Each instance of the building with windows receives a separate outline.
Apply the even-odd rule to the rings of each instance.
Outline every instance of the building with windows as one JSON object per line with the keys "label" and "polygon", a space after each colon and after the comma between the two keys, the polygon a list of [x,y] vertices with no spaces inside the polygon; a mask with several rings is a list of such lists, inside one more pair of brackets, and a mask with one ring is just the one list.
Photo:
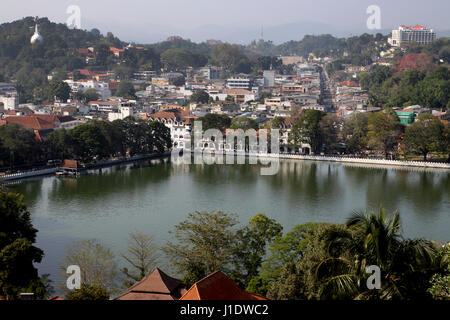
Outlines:
{"label": "building with windows", "polygon": [[111,123],[112,122],[116,120],[123,120],[128,117],[133,117],[135,113],[134,110],[133,105],[130,103],[120,103],[119,107],[118,112],[112,112],[108,113],[108,119]]}
{"label": "building with windows", "polygon": [[15,84],[11,83],[0,83],[0,105],[4,106],[3,107],[3,110],[13,110],[17,109],[19,102],[19,97],[15,87]]}
{"label": "building with windows", "polygon": [[430,43],[436,39],[436,34],[433,29],[428,28],[420,25],[410,26],[401,25],[397,30],[392,30],[392,38],[388,39],[389,44],[395,47],[399,47],[404,44],[413,43],[418,43],[424,45]]}
{"label": "building with windows", "polygon": [[181,149],[189,146],[191,139],[192,126],[195,118],[189,115],[189,113],[183,110],[179,109],[171,109],[173,110],[161,111],[150,115],[147,117],[151,120],[159,121],[160,122],[170,129],[171,137],[174,148],[179,148]]}
{"label": "building with windows", "polygon": [[251,91],[253,86],[253,79],[247,78],[238,77],[235,77],[227,79],[226,86],[229,89],[243,89]]}
{"label": "building with windows", "polygon": [[77,81],[69,80],[65,80],[66,83],[70,86],[72,93],[81,92],[79,91],[83,92],[90,88],[97,90],[101,96],[102,99],[107,99],[111,97],[111,91],[110,91],[108,83],[91,80],[81,80]]}

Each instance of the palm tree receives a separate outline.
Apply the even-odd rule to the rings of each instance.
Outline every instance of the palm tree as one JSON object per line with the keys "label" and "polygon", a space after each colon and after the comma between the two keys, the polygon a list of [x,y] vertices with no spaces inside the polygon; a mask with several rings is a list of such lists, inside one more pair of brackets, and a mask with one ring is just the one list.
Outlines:
{"label": "palm tree", "polygon": [[[318,264],[315,275],[321,286],[320,297],[338,299],[344,298],[363,299],[375,298],[380,299],[404,299],[414,296],[418,296],[427,291],[421,283],[428,283],[426,278],[431,270],[435,270],[436,266],[435,258],[437,251],[433,243],[422,239],[404,240],[400,233],[401,226],[399,212],[387,216],[384,209],[380,207],[379,212],[356,212],[348,220],[346,224],[347,228],[341,231],[332,231],[327,234],[325,241],[329,256]],[[381,271],[381,290],[368,290],[366,283],[367,277],[366,266],[377,265]]]}

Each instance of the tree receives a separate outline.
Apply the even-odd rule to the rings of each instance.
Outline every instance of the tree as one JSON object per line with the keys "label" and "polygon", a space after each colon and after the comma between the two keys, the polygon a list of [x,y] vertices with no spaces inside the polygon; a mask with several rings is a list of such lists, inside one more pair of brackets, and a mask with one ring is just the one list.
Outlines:
{"label": "tree", "polygon": [[257,122],[253,119],[246,117],[235,117],[231,122],[230,129],[236,130],[241,129],[245,131],[251,129],[258,130],[259,126]]}
{"label": "tree", "polygon": [[197,211],[194,213],[190,213],[185,221],[179,223],[171,233],[177,241],[177,243],[169,241],[163,249],[173,266],[177,269],[178,273],[183,275],[183,282],[190,285],[199,280],[206,275],[218,270],[228,273],[231,269],[235,248],[237,217],[235,214],[227,214],[221,211],[213,212],[201,212]]}
{"label": "tree", "polygon": [[237,235],[238,243],[236,249],[235,257],[233,260],[235,265],[232,278],[244,288],[247,288],[251,280],[256,277],[263,262],[266,255],[266,247],[272,243],[276,239],[281,236],[283,227],[273,219],[269,218],[263,214],[258,214],[251,219],[247,225],[247,226],[242,229],[238,230]]}
{"label": "tree", "polygon": [[130,100],[136,99],[136,92],[134,87],[132,83],[128,81],[121,81],[118,86],[116,93],[116,96],[122,97],[126,99],[132,99]]}
{"label": "tree", "polygon": [[443,138],[443,133],[444,127],[440,120],[430,114],[421,114],[414,123],[407,127],[405,132],[404,141],[409,151],[423,155],[425,161],[427,160],[427,156],[429,152],[442,150]]}
{"label": "tree", "polygon": [[107,289],[101,286],[94,284],[89,284],[83,283],[80,288],[81,289],[76,289],[66,294],[66,299],[76,301],[102,301],[109,300],[110,295]]}
{"label": "tree", "polygon": [[269,282],[267,294],[267,298],[278,300],[303,300],[320,299],[319,293],[320,287],[316,279],[314,272],[318,264],[328,256],[327,249],[325,242],[326,236],[329,232],[338,232],[342,230],[342,226],[325,223],[309,223],[311,224],[298,225],[284,237],[274,242],[271,247],[271,255],[262,269],[260,275],[267,282]]}
{"label": "tree", "polygon": [[44,299],[49,293],[49,289],[46,283],[45,277],[39,278],[37,269],[34,267],[34,263],[40,263],[44,254],[42,250],[34,246],[37,230],[33,227],[29,213],[23,199],[23,195],[8,193],[0,189],[0,295],[6,296],[8,300],[18,299],[21,292],[34,292],[37,299]]}
{"label": "tree", "polygon": [[110,292],[116,292],[118,285],[118,269],[115,257],[111,250],[102,246],[97,240],[82,240],[73,243],[67,250],[66,255],[60,268],[63,274],[66,275],[66,268],[71,265],[76,265],[80,267],[81,273],[81,280],[83,284],[88,285],[98,286],[107,290]]}
{"label": "tree", "polygon": [[161,62],[166,70],[171,71],[177,71],[184,70],[190,66],[194,66],[194,58],[191,52],[185,50],[175,49],[169,49],[161,54]]}
{"label": "tree", "polygon": [[122,269],[122,273],[127,277],[126,286],[129,287],[141,280],[155,267],[158,262],[159,257],[158,248],[154,243],[153,237],[139,232],[129,233],[128,247],[126,253],[121,255],[123,259],[125,259],[132,268],[132,270],[125,268]]}
{"label": "tree", "polygon": [[326,147],[327,153],[340,150],[340,145],[342,134],[341,132],[343,127],[343,121],[334,114],[327,114],[319,121],[320,134]]}
{"label": "tree", "polygon": [[4,151],[0,156],[0,160],[3,160],[3,164],[11,166],[31,164],[41,159],[42,155],[42,150],[40,142],[37,141],[35,135],[32,130],[26,129],[18,124],[14,123],[9,123],[0,127],[0,142]]}
{"label": "tree", "polygon": [[206,114],[206,115],[197,119],[197,121],[203,122],[202,123],[202,127],[203,131],[205,131],[209,129],[218,129],[222,131],[223,132],[230,127],[231,123],[231,119],[227,116],[226,115],[212,114]]}
{"label": "tree", "polygon": [[71,89],[69,85],[66,82],[58,80],[54,80],[49,83],[49,84],[47,88],[48,95],[48,99],[53,102],[56,98],[64,102],[66,102],[70,97]]}
{"label": "tree", "polygon": [[402,126],[399,121],[397,116],[392,113],[393,112],[379,112],[369,115],[368,120],[368,131],[367,135],[368,141],[368,146],[373,149],[383,152],[385,158],[387,159],[388,154],[394,151],[397,147],[400,139],[400,135],[402,132]]}
{"label": "tree", "polygon": [[354,113],[350,119],[345,122],[344,127],[344,137],[346,146],[349,151],[353,153],[357,152],[363,149],[367,146],[368,117],[366,113]]}
{"label": "tree", "polygon": [[100,99],[101,97],[99,91],[93,88],[89,88],[83,92],[84,99],[83,99],[85,102],[96,101]]}
{"label": "tree", "polygon": [[245,55],[239,47],[240,46],[225,43],[214,47],[211,53],[211,58],[214,63],[218,65],[222,66],[228,70],[234,70],[232,69],[238,67],[239,63],[243,63],[243,59],[246,59]]}
{"label": "tree", "polygon": [[95,54],[95,64],[101,66],[107,66],[108,58],[112,56],[112,54],[108,45],[104,43],[99,43],[101,44],[96,45],[94,50]]}
{"label": "tree", "polygon": [[173,85],[178,86],[184,86],[186,81],[185,80],[184,76],[181,76],[179,77],[174,80],[173,81]]}
{"label": "tree", "polygon": [[153,147],[151,152],[157,152],[162,153],[166,151],[172,147],[172,141],[170,131],[170,129],[159,121],[152,121],[148,123],[151,134],[152,143]]}
{"label": "tree", "polygon": [[438,300],[450,300],[450,244],[446,244],[439,250],[438,254],[438,258],[440,261],[442,272],[434,274],[430,282],[431,286],[427,291],[432,295],[433,299]]}
{"label": "tree", "polygon": [[[432,242],[421,239],[403,239],[400,234],[400,217],[397,212],[389,217],[381,207],[379,212],[361,213],[356,213],[349,218],[346,225],[347,229],[336,232],[329,232],[325,237],[328,256],[317,265],[315,273],[320,285],[320,294],[321,298],[346,299],[381,299],[385,300],[400,299],[431,299],[427,291],[431,275],[439,269],[436,258],[437,250]],[[365,272],[366,266],[377,265],[382,272],[380,290],[369,290],[366,285],[367,274]]]}
{"label": "tree", "polygon": [[302,142],[310,145],[313,152],[316,153],[320,152],[323,142],[323,138],[320,131],[320,126],[319,124],[325,113],[321,111],[313,110],[305,110],[302,115],[298,121],[294,126],[289,136],[289,141],[291,145],[296,146],[301,146]]}
{"label": "tree", "polygon": [[209,102],[210,95],[205,91],[203,90],[197,90],[191,95],[190,100],[190,102],[196,103],[200,103],[205,104]]}

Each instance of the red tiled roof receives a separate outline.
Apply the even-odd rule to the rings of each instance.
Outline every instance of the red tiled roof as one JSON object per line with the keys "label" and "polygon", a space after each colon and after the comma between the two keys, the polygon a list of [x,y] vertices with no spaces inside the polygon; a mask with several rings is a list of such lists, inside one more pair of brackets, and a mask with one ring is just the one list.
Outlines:
{"label": "red tiled roof", "polygon": [[224,90],[223,93],[233,95],[249,95],[253,94],[253,92],[243,89],[227,89],[229,90]]}
{"label": "red tiled roof", "polygon": [[149,275],[131,287],[124,293],[114,300],[178,300],[186,291],[184,284],[180,280],[170,277],[158,268],[155,268]]}
{"label": "red tiled roof", "polygon": [[150,118],[155,119],[176,119],[176,116],[174,112],[167,112],[161,111],[163,112],[159,112],[150,115]]}
{"label": "red tiled roof", "polygon": [[15,116],[4,118],[5,124],[10,123],[16,123],[26,128],[37,130],[40,130],[53,129],[56,127],[55,123],[42,118],[38,117],[34,115],[29,115],[31,116]]}
{"label": "red tiled roof", "polygon": [[114,47],[110,47],[110,51],[115,52],[123,52],[126,50],[122,49],[119,49]]}
{"label": "red tiled roof", "polygon": [[358,87],[358,84],[352,81],[347,80],[349,81],[340,82],[339,85],[341,86],[354,87]]}
{"label": "red tiled roof", "polygon": [[216,271],[193,285],[183,296],[180,300],[268,300],[252,293],[249,293],[240,288],[223,273],[219,271]]}

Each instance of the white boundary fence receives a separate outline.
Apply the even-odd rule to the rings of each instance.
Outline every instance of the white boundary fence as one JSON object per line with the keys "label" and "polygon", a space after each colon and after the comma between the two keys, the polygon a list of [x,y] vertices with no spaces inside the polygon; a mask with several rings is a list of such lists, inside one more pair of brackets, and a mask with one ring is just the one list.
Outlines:
{"label": "white boundary fence", "polygon": [[317,156],[300,155],[294,154],[263,154],[249,154],[255,156],[273,158],[287,159],[300,160],[323,161],[331,162],[352,163],[384,165],[392,166],[413,167],[433,168],[450,169],[450,163],[440,163],[430,162],[410,161],[387,160],[379,159],[355,158],[339,157]]}
{"label": "white boundary fence", "polygon": [[38,176],[51,174],[56,172],[58,168],[51,168],[49,169],[37,170],[17,173],[1,176],[0,177],[0,181],[8,181],[21,179],[25,178]]}

